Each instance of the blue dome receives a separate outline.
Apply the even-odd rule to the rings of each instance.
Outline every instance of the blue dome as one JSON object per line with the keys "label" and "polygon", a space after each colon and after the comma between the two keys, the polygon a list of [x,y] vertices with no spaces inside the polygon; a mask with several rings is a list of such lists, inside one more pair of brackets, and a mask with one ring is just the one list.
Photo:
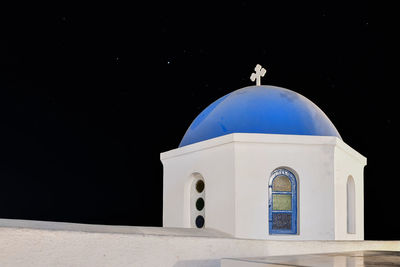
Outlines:
{"label": "blue dome", "polygon": [[277,134],[304,135],[327,136],[335,136],[341,139],[340,135],[333,124],[320,108],[305,97],[291,90],[273,86],[250,86],[232,92],[218,99],[201,112],[192,123],[186,132],[179,146],[180,147],[202,141],[232,133],[254,133]]}

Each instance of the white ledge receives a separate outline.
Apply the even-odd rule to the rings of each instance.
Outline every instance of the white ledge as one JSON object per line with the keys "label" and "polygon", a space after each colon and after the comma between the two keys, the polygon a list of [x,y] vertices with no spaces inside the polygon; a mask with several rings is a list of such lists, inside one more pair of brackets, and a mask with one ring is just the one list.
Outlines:
{"label": "white ledge", "polygon": [[81,224],[77,223],[58,222],[46,221],[26,220],[4,219],[0,219],[0,228],[17,228],[53,231],[69,231],[78,232],[99,233],[122,234],[147,235],[176,236],[201,237],[211,237],[226,238],[231,236],[225,233],[212,229],[179,228],[153,227],[130,226],[110,225]]}
{"label": "white ledge", "polygon": [[201,230],[197,229],[120,226],[90,225],[66,223],[18,220],[0,219],[0,266],[63,267],[70,266],[96,266],[100,267],[113,266],[173,266],[178,267],[200,266],[215,267],[220,266],[222,258],[241,258],[318,253],[323,253],[368,250],[400,251],[400,241],[276,241],[236,239],[210,229]]}
{"label": "white ledge", "polygon": [[366,158],[337,137],[333,136],[323,136],[301,135],[271,134],[245,133],[233,133],[199,142],[164,152],[160,154],[160,159],[163,160],[206,149],[235,142],[255,143],[274,144],[287,144],[310,145],[330,145],[337,146],[364,164],[366,164]]}

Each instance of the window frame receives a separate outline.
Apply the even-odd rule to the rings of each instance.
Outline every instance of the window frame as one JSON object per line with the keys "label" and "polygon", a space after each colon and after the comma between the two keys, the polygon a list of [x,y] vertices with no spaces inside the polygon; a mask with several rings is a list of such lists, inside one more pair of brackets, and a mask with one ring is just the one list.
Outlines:
{"label": "window frame", "polygon": [[[269,222],[269,235],[278,234],[285,234],[296,235],[298,231],[297,230],[297,180],[295,175],[290,171],[284,168],[278,168],[272,172],[269,182],[268,186],[269,196],[268,210],[269,214],[268,218]],[[273,211],[273,194],[292,194],[291,201],[292,209],[289,211]],[[282,213],[291,214],[291,229],[272,229],[272,219],[273,213]],[[291,185],[291,192],[272,191],[272,187],[274,179],[280,176],[285,176],[289,178]]]}
{"label": "window frame", "polygon": [[[192,174],[192,179],[190,187],[190,226],[191,228],[202,229],[206,227],[206,218],[205,214],[206,204],[206,183],[204,177],[199,173],[196,173]],[[201,198],[202,198],[204,202],[204,204],[201,210],[198,209],[196,205],[197,201]],[[203,227],[198,227],[196,223],[196,221],[199,216],[203,218],[204,222],[202,226]],[[203,187],[201,192],[198,191],[197,187],[196,187],[198,182],[202,181]]]}

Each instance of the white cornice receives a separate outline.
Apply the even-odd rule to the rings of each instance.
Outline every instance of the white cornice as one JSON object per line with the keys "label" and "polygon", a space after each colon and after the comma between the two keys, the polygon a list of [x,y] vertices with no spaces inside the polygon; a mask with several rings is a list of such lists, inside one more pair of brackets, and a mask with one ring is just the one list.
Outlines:
{"label": "white cornice", "polygon": [[332,145],[338,147],[361,162],[366,164],[366,158],[348,145],[340,139],[334,136],[322,136],[300,135],[270,134],[244,133],[233,133],[192,144],[164,152],[160,154],[160,159],[164,160],[182,155],[199,151],[235,142],[236,143],[249,143],[272,144],[286,144],[309,145]]}

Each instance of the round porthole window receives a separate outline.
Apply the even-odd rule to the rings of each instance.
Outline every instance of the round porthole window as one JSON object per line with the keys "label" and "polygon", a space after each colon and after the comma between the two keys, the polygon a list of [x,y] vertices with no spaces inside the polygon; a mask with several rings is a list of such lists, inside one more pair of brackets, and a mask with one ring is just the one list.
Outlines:
{"label": "round porthole window", "polygon": [[199,215],[200,216],[197,216],[195,223],[196,223],[196,227],[199,228],[203,228],[205,221],[203,216]]}
{"label": "round porthole window", "polygon": [[202,180],[198,180],[196,184],[196,190],[198,193],[202,193],[204,189],[205,185],[204,187],[204,182]]}
{"label": "round porthole window", "polygon": [[206,193],[205,182],[202,176],[198,173],[193,175],[194,179],[191,185],[190,206],[190,215],[191,213],[190,223],[191,227],[196,228],[206,228],[206,216],[205,212],[206,208]]}
{"label": "round porthole window", "polygon": [[204,199],[202,198],[198,198],[196,202],[196,208],[199,212],[200,211],[204,208],[205,202],[204,204]]}

